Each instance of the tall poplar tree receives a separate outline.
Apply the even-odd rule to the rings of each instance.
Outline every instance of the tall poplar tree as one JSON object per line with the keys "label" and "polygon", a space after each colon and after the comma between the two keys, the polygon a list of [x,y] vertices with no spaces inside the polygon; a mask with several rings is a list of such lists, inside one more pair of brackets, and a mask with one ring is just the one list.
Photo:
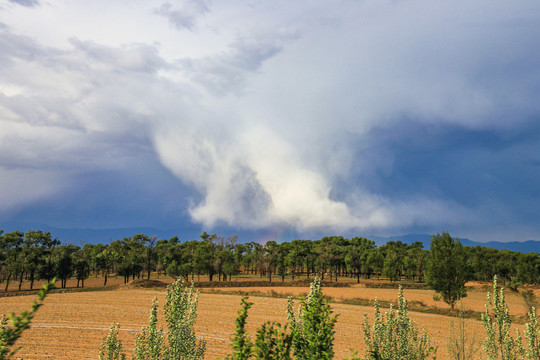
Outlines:
{"label": "tall poplar tree", "polygon": [[441,234],[431,236],[430,256],[426,268],[427,282],[430,287],[441,294],[444,301],[450,305],[453,310],[455,302],[466,296],[466,291],[465,284],[470,278],[471,271],[467,259],[467,254],[465,249],[457,238],[453,240],[447,231]]}

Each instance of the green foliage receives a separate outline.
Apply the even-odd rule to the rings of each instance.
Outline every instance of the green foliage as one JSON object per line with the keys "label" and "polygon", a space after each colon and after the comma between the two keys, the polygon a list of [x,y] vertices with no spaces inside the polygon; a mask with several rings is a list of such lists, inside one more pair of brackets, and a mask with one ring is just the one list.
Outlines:
{"label": "green foliage", "polygon": [[374,309],[374,319],[373,326],[370,326],[367,316],[365,316],[362,326],[367,347],[366,359],[403,360],[401,359],[416,360],[426,359],[431,355],[435,358],[436,349],[430,347],[430,340],[424,329],[421,336],[419,336],[416,324],[408,317],[408,307],[407,302],[403,295],[400,287],[398,295],[398,308],[397,313],[392,304],[389,312],[384,315],[381,314],[379,305],[376,299]]}
{"label": "green foliage", "polygon": [[[524,350],[521,344],[521,336],[518,330],[515,340],[510,334],[511,324],[511,320],[508,308],[505,301],[504,291],[502,287],[499,289],[497,285],[497,277],[495,276],[493,280],[493,292],[492,296],[488,291],[487,298],[489,303],[485,305],[485,310],[481,317],[482,323],[488,336],[484,342],[484,349],[487,355],[490,360],[509,360],[518,359]],[[488,306],[491,311],[488,310]]]}
{"label": "green foliage", "polygon": [[[166,334],[158,325],[157,311],[158,307],[156,298],[153,302],[150,315],[149,325],[141,330],[136,339],[135,360],[149,359],[156,360],[194,360],[203,359],[206,348],[206,343],[204,339],[198,340],[195,335],[194,325],[197,317],[196,313],[199,292],[194,290],[193,284],[189,287],[184,287],[183,280],[179,280],[168,286],[166,295],[165,314],[167,329]],[[103,339],[100,352],[100,360],[124,359],[126,355],[122,351],[122,344],[117,338],[119,325],[112,325],[108,336]]]}
{"label": "green foliage", "polygon": [[267,322],[258,329],[254,350],[256,359],[273,360],[288,360],[292,359],[291,354],[293,340],[291,335],[287,334],[286,327],[282,330],[281,324],[273,322]]}
{"label": "green foliage", "polygon": [[150,314],[149,325],[141,330],[136,336],[135,349],[135,354],[134,358],[137,360],[158,360],[162,359],[164,344],[164,336],[162,328],[158,328],[158,324],[157,311],[158,307],[157,298],[154,298]]}
{"label": "green foliage", "polygon": [[506,280],[505,286],[515,292],[518,292],[518,288],[524,284],[516,278],[518,277],[511,277],[511,279],[507,281]]}
{"label": "green foliage", "polygon": [[184,282],[179,280],[168,286],[166,296],[166,303],[164,308],[167,327],[167,340],[168,346],[165,347],[164,354],[165,359],[185,360],[198,359],[203,359],[206,348],[206,341],[203,339],[197,341],[194,327],[197,316],[197,311],[199,292],[194,290],[194,286],[184,288]]}
{"label": "green foliage", "polygon": [[525,336],[527,343],[527,347],[524,351],[526,358],[530,360],[536,360],[540,359],[540,326],[538,325],[538,321],[535,308],[533,306],[529,314],[528,314],[530,322],[525,325]]}
{"label": "green foliage", "polygon": [[112,325],[110,329],[108,334],[104,336],[101,343],[99,356],[99,360],[124,360],[126,357],[125,353],[123,353],[123,346],[122,342],[118,338],[118,332],[121,326],[117,323]]}
{"label": "green foliage", "polygon": [[283,360],[292,359],[291,354],[292,346],[293,342],[292,335],[287,333],[287,329],[282,329],[280,324],[273,322],[264,323],[258,330],[255,342],[254,344],[247,334],[245,327],[248,315],[248,310],[253,304],[247,301],[247,297],[243,297],[241,303],[241,307],[236,320],[236,330],[232,345],[234,352],[225,359],[230,360],[237,360],[260,359],[270,360],[274,359],[279,360]]}
{"label": "green foliage", "polygon": [[307,297],[299,305],[297,318],[293,312],[293,304],[292,299],[289,299],[289,305],[287,310],[289,323],[293,342],[293,350],[294,354],[297,359],[332,359],[334,354],[333,347],[334,336],[335,334],[334,326],[338,316],[332,316],[332,311],[322,294],[320,278],[315,278],[310,287],[310,291]]}
{"label": "green foliage", "polygon": [[241,301],[241,308],[238,314],[238,316],[235,322],[236,324],[236,330],[232,345],[234,351],[233,355],[230,356],[226,359],[235,360],[246,360],[252,357],[252,353],[253,343],[247,335],[245,327],[248,315],[248,310],[254,304],[247,301],[247,297],[243,297]]}
{"label": "green foliage", "polygon": [[520,291],[520,295],[522,296],[530,311],[535,312],[532,309],[536,307],[537,299],[532,289],[528,289]]}
{"label": "green foliage", "polygon": [[258,329],[256,339],[254,343],[247,335],[245,328],[249,308],[253,305],[247,301],[247,297],[242,299],[242,306],[236,321],[236,331],[232,345],[234,352],[226,359],[233,360],[264,359],[270,360],[275,359],[292,359],[292,352],[295,359],[333,359],[334,326],[337,316],[332,317],[330,307],[324,299],[322,295],[320,278],[316,278],[311,284],[309,293],[306,299],[300,304],[297,318],[293,313],[293,301],[289,298],[288,313],[290,332],[287,331],[287,326],[282,328],[281,324],[273,322],[267,322]]}
{"label": "green foliage", "polygon": [[446,231],[441,235],[439,234],[432,236],[430,249],[431,251],[427,267],[427,283],[436,291],[441,294],[443,300],[454,309],[455,302],[466,296],[466,292],[465,283],[470,279],[470,274],[466,251],[457,238],[455,242]]}
{"label": "green foliage", "polygon": [[30,310],[23,311],[20,315],[16,315],[13,313],[8,314],[7,318],[3,314],[0,322],[0,360],[9,359],[14,355],[18,348],[14,349],[12,347],[21,336],[25,330],[29,328],[37,310],[41,307],[46,296],[54,286],[55,279],[53,279],[52,283],[45,284],[38,294],[38,301],[34,301]]}

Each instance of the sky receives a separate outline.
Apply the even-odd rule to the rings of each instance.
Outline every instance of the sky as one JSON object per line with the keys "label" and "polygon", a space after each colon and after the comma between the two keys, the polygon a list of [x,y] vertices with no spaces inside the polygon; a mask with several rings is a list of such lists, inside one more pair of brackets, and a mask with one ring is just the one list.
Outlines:
{"label": "sky", "polygon": [[540,2],[536,0],[370,1],[124,1],[0,0],[0,229],[3,224],[49,225],[64,228],[110,228],[144,226],[158,228],[198,227],[210,231],[232,229],[312,236],[316,234],[390,235],[446,232],[478,241],[505,241],[540,240]]}

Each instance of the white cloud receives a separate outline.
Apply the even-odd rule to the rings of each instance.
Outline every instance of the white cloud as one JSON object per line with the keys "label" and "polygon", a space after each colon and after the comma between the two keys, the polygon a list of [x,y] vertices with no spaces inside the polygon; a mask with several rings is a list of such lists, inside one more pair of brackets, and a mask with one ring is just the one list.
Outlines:
{"label": "white cloud", "polygon": [[[538,88],[539,5],[531,1],[505,2],[501,1],[425,2],[413,1],[349,2],[320,5],[283,2],[226,5],[201,2],[164,3],[156,10],[150,2],[139,1],[123,15],[121,3],[115,3],[107,13],[108,2],[76,5],[57,3],[33,8],[35,23],[18,7],[0,12],[0,21],[8,24],[0,29],[0,166],[40,167],[44,173],[68,174],[75,169],[112,168],[151,150],[166,168],[198,192],[190,212],[195,221],[211,226],[222,223],[246,227],[292,226],[298,228],[371,229],[417,225],[428,226],[452,218],[461,223],[476,218],[460,205],[443,199],[429,199],[417,194],[394,202],[386,195],[368,191],[361,177],[372,175],[374,168],[389,177],[394,169],[392,149],[384,148],[373,159],[366,155],[378,140],[369,137],[376,128],[390,128],[403,121],[450,124],[473,129],[508,129],[539,113]],[[27,196],[37,199],[60,189],[53,179]],[[48,27],[63,20],[82,23],[72,33]],[[0,181],[12,193],[23,191],[12,185],[16,175],[8,175]],[[164,19],[149,14],[163,15],[177,28],[172,31],[160,23]],[[510,122],[507,116],[518,113]]]}

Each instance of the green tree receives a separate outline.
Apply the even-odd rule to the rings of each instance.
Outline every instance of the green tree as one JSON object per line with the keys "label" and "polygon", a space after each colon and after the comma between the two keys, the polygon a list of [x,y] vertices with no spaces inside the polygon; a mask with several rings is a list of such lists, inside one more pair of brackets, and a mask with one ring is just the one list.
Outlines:
{"label": "green tree", "polygon": [[19,231],[14,231],[12,232],[3,234],[0,239],[1,241],[0,245],[3,263],[3,268],[5,273],[7,274],[5,290],[3,291],[7,292],[12,277],[16,278],[20,271],[22,271],[22,265],[20,259],[21,250],[24,238],[23,239],[24,234]]}
{"label": "green tree", "polygon": [[444,301],[450,305],[453,310],[456,301],[466,296],[466,291],[465,284],[470,278],[470,272],[467,260],[467,254],[459,239],[453,240],[447,232],[431,236],[430,256],[427,265],[427,282],[430,287],[441,294]]}
{"label": "green tree", "polygon": [[65,288],[67,284],[67,280],[73,275],[75,270],[74,265],[74,259],[73,254],[79,250],[79,247],[74,245],[67,245],[65,246],[60,246],[55,249],[54,259],[56,259],[55,264],[55,271],[58,277],[61,282],[61,288]]}
{"label": "green tree", "polygon": [[383,270],[383,276],[389,278],[391,282],[400,280],[401,276],[401,270],[403,266],[403,258],[396,251],[392,250],[387,253],[384,261]]}
{"label": "green tree", "polygon": [[85,253],[81,248],[73,254],[73,265],[77,280],[77,287],[82,284],[82,287],[84,287],[84,280],[88,278],[90,274],[90,265],[86,257]]}

